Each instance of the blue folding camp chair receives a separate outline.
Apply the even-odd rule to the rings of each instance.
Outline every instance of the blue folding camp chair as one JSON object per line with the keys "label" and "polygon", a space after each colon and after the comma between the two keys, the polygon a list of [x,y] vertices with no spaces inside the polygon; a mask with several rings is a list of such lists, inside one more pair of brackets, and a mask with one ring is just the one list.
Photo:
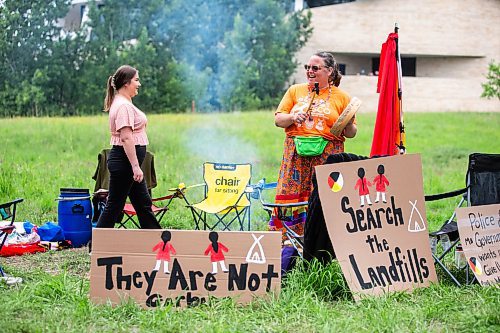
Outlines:
{"label": "blue folding camp chair", "polygon": [[300,257],[303,257],[304,236],[298,234],[287,225],[287,223],[291,215],[287,213],[291,210],[309,205],[307,201],[294,203],[282,204],[274,203],[267,201],[265,192],[268,191],[275,192],[277,186],[277,182],[267,183],[265,177],[256,184],[252,186],[252,192],[251,197],[254,199],[259,199],[263,208],[268,214],[270,219],[274,211],[277,217],[275,221],[275,226],[280,229],[284,228],[284,235],[290,244],[290,245],[294,247]]}

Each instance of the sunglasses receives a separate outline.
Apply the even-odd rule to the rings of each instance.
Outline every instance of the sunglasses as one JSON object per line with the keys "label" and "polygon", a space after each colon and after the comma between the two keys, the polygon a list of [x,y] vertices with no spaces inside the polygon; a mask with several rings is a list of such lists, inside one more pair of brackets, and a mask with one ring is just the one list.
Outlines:
{"label": "sunglasses", "polygon": [[323,68],[326,68],[326,66],[310,65],[305,64],[304,67],[305,70],[307,71],[311,69],[315,72],[317,72],[319,70]]}

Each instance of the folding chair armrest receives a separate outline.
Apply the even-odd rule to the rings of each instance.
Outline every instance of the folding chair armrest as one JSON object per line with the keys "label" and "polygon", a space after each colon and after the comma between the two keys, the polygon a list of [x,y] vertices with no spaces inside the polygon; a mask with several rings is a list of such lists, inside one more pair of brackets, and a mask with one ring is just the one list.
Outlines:
{"label": "folding chair armrest", "polygon": [[175,193],[171,194],[175,197],[181,198],[185,201],[187,205],[186,207],[190,207],[191,203],[187,200],[186,193],[188,189],[190,189],[200,187],[207,187],[206,183],[202,183],[186,186],[185,187],[184,183],[180,183],[177,188],[171,188],[168,190]]}
{"label": "folding chair armrest", "polygon": [[205,183],[201,183],[192,185],[186,186],[182,183],[181,183],[175,188],[170,188],[169,191],[176,192],[180,192],[184,193],[187,190],[193,188],[204,186],[206,187],[206,185]]}
{"label": "folding chair armrest", "polygon": [[205,187],[207,186],[206,183],[201,183],[192,185],[186,187],[186,189],[200,187],[205,186]]}
{"label": "folding chair armrest", "polygon": [[466,193],[468,187],[465,187],[465,188],[452,191],[444,193],[431,195],[425,195],[425,201],[434,201],[446,198],[448,198],[460,195]]}
{"label": "folding chair armrest", "polygon": [[[291,208],[299,207],[308,205],[308,201],[302,201],[304,202],[291,203],[283,204],[271,203],[261,202],[264,210],[266,210],[270,216],[271,216],[275,208],[277,209],[277,214],[279,219],[283,219],[284,217],[284,213],[282,210],[283,208],[286,212],[286,209]],[[293,232],[290,228],[290,230],[284,225],[287,223],[283,223],[283,224],[288,231]]]}
{"label": "folding chair armrest", "polygon": [[5,226],[0,226],[0,232],[3,232],[9,234],[15,229],[15,226],[13,225],[9,225]]}
{"label": "folding chair armrest", "polygon": [[291,208],[303,206],[307,206],[308,205],[308,201],[302,201],[304,202],[290,203],[285,204],[271,203],[263,203],[261,204],[265,207],[272,208]]}
{"label": "folding chair armrest", "polygon": [[21,198],[17,198],[19,199],[16,199],[12,201],[5,203],[0,204],[0,208],[7,208],[11,206],[12,205],[16,205],[16,204],[21,202],[25,199]]}
{"label": "folding chair armrest", "polygon": [[273,189],[277,187],[277,182],[273,182],[271,183],[264,183],[263,185],[263,189],[267,190],[268,189]]}
{"label": "folding chair armrest", "polygon": [[177,196],[176,194],[177,193],[161,197],[155,198],[151,198],[152,202],[163,201],[167,200],[171,200]]}

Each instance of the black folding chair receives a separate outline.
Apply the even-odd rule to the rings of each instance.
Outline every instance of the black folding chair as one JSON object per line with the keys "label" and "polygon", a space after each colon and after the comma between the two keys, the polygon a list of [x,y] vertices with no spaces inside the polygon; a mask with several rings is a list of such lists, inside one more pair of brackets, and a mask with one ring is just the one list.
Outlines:
{"label": "black folding chair", "polygon": [[[486,205],[500,203],[500,154],[494,154],[474,153],[469,155],[469,159],[468,168],[466,176],[466,187],[461,189],[445,193],[425,196],[426,202],[434,201],[462,195],[456,208],[462,207],[466,202],[468,206]],[[461,286],[458,276],[451,271],[445,263],[445,258],[450,254],[454,254],[460,246],[460,241],[457,223],[455,219],[455,209],[448,220],[444,222],[440,229],[429,234],[432,253],[436,265],[442,268],[445,273],[449,276],[456,285]],[[466,264],[461,267],[457,267],[458,272],[465,271],[465,275],[464,284],[472,284],[476,279]],[[440,254],[436,252],[440,244],[443,250]]]}
{"label": "black folding chair", "polygon": [[[24,199],[20,198],[9,202],[0,204],[0,214],[1,220],[11,220],[7,225],[0,226],[0,253],[4,245],[8,236],[15,228],[14,223],[16,214],[17,204],[23,201]],[[0,264],[0,277],[6,277],[6,275],[2,268]]]}

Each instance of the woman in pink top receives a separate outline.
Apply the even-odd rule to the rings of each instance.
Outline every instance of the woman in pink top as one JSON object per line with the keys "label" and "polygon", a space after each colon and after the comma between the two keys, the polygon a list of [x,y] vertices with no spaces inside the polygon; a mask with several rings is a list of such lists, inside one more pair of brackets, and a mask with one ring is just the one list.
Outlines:
{"label": "woman in pink top", "polygon": [[118,68],[114,74],[108,78],[107,87],[107,92],[104,102],[104,111],[109,113],[109,123],[111,135],[110,143],[112,148],[108,157],[107,164],[110,175],[109,193],[106,206],[97,223],[97,228],[113,228],[122,216],[122,212],[126,200],[128,196],[137,213],[141,229],[162,229],[151,209],[152,203],[140,166],[145,158],[148,141],[146,130],[147,119],[145,114],[132,103],[132,98],[138,94],[140,83],[138,71],[130,66],[125,65]]}

